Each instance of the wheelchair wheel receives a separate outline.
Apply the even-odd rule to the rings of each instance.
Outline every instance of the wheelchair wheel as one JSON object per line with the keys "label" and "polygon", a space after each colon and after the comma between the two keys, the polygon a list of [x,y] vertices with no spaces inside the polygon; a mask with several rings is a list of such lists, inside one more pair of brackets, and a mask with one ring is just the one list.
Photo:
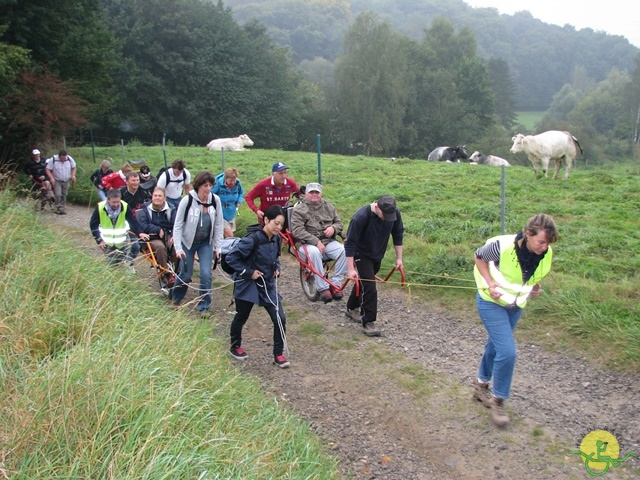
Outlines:
{"label": "wheelchair wheel", "polygon": [[307,268],[300,266],[300,279],[303,291],[306,297],[311,301],[317,301],[320,296],[317,289],[315,281],[314,274]]}

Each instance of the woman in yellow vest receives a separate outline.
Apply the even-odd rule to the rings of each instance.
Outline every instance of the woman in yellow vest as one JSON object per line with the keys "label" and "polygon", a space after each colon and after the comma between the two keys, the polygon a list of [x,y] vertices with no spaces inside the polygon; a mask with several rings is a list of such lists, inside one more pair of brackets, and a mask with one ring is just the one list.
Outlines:
{"label": "woman in yellow vest", "polygon": [[[535,298],[541,294],[540,280],[550,272],[552,260],[552,250],[550,245],[558,239],[558,233],[553,218],[545,214],[538,214],[530,218],[523,230],[515,235],[498,236],[487,240],[486,244],[476,250],[474,274],[478,290],[476,301],[479,315],[488,333],[488,338],[480,364],[474,388],[474,397],[491,410],[493,422],[500,427],[509,424],[509,418],[504,407],[504,402],[509,396],[516,358],[516,346],[513,332],[521,316],[528,298]],[[491,392],[488,384],[493,378],[493,387]]]}

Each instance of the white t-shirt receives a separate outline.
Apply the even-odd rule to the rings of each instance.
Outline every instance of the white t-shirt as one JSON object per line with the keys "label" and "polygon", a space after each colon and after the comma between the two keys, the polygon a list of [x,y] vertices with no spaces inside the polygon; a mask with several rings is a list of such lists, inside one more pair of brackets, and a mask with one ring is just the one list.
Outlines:
{"label": "white t-shirt", "polygon": [[[164,188],[168,198],[174,199],[178,199],[182,197],[183,185],[190,185],[190,172],[185,168],[183,172],[176,176],[173,168],[170,167],[160,175],[157,181],[157,186]],[[167,182],[167,177],[166,172],[169,172],[169,182]],[[183,182],[183,174],[185,179]]]}

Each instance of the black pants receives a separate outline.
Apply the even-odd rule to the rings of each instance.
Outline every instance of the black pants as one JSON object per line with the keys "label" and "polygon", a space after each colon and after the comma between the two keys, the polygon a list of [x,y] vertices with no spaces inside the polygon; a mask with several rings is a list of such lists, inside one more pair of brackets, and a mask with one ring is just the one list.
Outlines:
{"label": "black pants", "polygon": [[[240,346],[242,339],[242,329],[248,318],[255,303],[235,298],[236,309],[236,313],[231,324],[230,333],[230,338],[231,346]],[[279,312],[280,319],[283,331],[286,332],[286,318],[281,303],[278,303],[278,311],[275,306],[271,304],[264,306],[270,317],[274,325],[273,338],[273,355],[276,356],[283,354],[284,344],[283,333],[278,322],[277,313]]]}
{"label": "black pants", "polygon": [[347,308],[351,310],[358,308],[363,316],[363,323],[375,322],[377,318],[377,289],[375,277],[381,266],[381,261],[377,261],[364,257],[355,256],[354,259],[355,266],[359,277],[359,291],[360,295],[356,297],[356,288],[354,286],[347,302]]}

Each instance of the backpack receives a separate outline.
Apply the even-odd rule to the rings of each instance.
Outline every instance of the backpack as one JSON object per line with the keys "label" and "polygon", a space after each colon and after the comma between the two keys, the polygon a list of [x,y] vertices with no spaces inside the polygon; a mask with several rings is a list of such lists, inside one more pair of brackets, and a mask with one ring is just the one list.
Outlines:
{"label": "backpack", "polygon": [[167,185],[172,182],[178,183],[187,181],[186,180],[186,174],[185,170],[183,170],[181,179],[175,180],[171,180],[169,171],[167,169],[171,167],[162,167],[159,171],[157,176],[155,177],[159,179],[163,174],[166,175],[166,179]]}
{"label": "backpack", "polygon": [[[226,261],[227,254],[236,249],[241,237],[228,237],[223,240],[221,247],[220,264],[223,271],[231,275],[235,273],[235,271]],[[253,246],[252,251],[249,257],[249,261],[252,261],[257,253],[257,249],[260,243],[260,240],[258,236],[256,227],[260,227],[258,225],[248,227],[249,232],[244,237],[251,237],[253,241]],[[280,236],[278,234],[277,240],[278,246],[280,249]]]}

